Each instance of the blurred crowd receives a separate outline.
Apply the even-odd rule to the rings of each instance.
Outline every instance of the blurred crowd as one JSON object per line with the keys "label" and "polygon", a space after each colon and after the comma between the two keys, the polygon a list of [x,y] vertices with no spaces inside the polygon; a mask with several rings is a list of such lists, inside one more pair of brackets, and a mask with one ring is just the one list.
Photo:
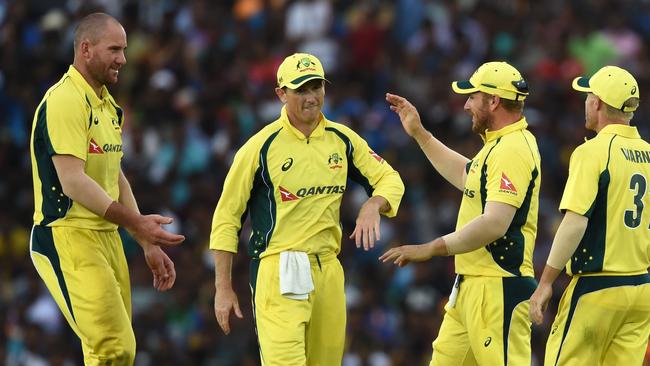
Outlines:
{"label": "blurred crowd", "polygon": [[[371,252],[358,251],[348,237],[365,194],[360,187],[349,188],[342,207],[343,242],[340,257],[345,269],[348,315],[345,366],[427,365],[454,276],[453,259],[443,258],[400,269],[378,263],[377,256],[393,243],[422,243],[454,229],[461,194],[437,175],[415,143],[404,134],[398,118],[388,108],[383,95],[388,91],[406,96],[418,107],[426,127],[449,146],[470,157],[479,150],[482,140],[471,132],[471,119],[463,110],[465,97],[452,94],[450,81],[468,78],[474,69],[486,60],[506,60],[521,69],[531,88],[524,112],[539,144],[542,160],[542,183],[535,259],[536,273],[541,273],[560,215],[557,210],[566,176],[570,152],[589,135],[584,128],[584,97],[569,87],[574,76],[588,74],[609,63],[625,67],[637,77],[643,99],[633,121],[644,138],[650,138],[650,105],[643,96],[650,91],[650,1],[558,0],[537,1],[423,0],[229,0],[123,0],[0,0],[0,325],[0,365],[81,365],[81,347],[32,267],[28,249],[33,210],[29,142],[33,113],[44,92],[61,77],[73,60],[72,37],[77,20],[90,12],[105,11],[120,20],[128,34],[127,64],[120,72],[120,82],[110,89],[126,114],[123,165],[143,213],[160,213],[176,218],[171,230],[187,235],[185,244],[167,251],[175,262],[178,276],[174,289],[166,293],[156,293],[139,247],[125,235],[125,249],[130,265],[133,296],[133,323],[138,344],[136,365],[257,365],[258,351],[252,320],[246,251],[241,250],[234,263],[233,280],[246,318],[234,321],[234,330],[227,338],[218,329],[213,310],[214,270],[208,246],[212,214],[233,155],[247,138],[278,116],[281,105],[274,93],[276,69],[285,56],[297,51],[313,53],[323,61],[327,76],[325,116],[353,127],[401,174],[407,188],[397,218],[382,221],[382,242]],[[543,326],[533,328],[534,365],[541,365],[546,337],[566,278],[560,282]],[[242,246],[249,236],[248,223],[242,232]]]}

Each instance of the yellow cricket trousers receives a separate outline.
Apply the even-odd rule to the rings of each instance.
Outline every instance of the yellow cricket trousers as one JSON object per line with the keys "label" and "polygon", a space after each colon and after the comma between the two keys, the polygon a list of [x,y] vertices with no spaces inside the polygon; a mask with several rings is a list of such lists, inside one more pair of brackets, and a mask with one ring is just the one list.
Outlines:
{"label": "yellow cricket trousers", "polygon": [[342,360],[345,336],[346,314],[343,270],[336,254],[332,253],[318,256],[310,255],[312,277],[315,288],[306,300],[294,300],[280,294],[279,267],[279,255],[273,255],[259,259],[253,259],[251,266],[251,286],[253,293],[253,305],[262,363],[265,366],[325,366],[340,365]]}
{"label": "yellow cricket trousers", "polygon": [[81,341],[85,365],[131,366],[135,357],[135,339],[131,324],[131,299],[129,274],[120,236],[117,231],[98,231],[68,227],[50,227],[35,225],[32,230],[30,242],[30,254],[36,270],[45,283],[64,316]]}

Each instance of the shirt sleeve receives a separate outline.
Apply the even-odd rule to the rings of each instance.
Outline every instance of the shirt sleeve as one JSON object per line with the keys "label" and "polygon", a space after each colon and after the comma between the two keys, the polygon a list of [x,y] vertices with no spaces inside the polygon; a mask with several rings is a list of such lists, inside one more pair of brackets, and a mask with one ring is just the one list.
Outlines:
{"label": "shirt sleeve", "polygon": [[253,186],[254,179],[256,171],[259,165],[259,149],[250,139],[236,154],[232,165],[226,177],[221,195],[213,216],[212,227],[210,238],[210,249],[227,251],[236,254],[239,240],[239,234]]}
{"label": "shirt sleeve", "polygon": [[52,95],[46,100],[46,116],[47,132],[50,143],[48,147],[48,153],[51,155],[72,155],[82,160],[86,161],[88,152],[88,134],[90,119],[90,109],[83,101],[78,98],[74,98],[67,94],[57,94],[55,90]]}
{"label": "shirt sleeve", "polygon": [[366,190],[369,196],[380,196],[385,198],[388,202],[390,206],[390,210],[382,214],[388,217],[394,217],[397,213],[405,189],[404,184],[398,172],[393,169],[386,161],[369,147],[366,141],[353,131],[349,130],[351,142],[353,146],[353,158],[348,171],[350,179],[362,185]]}
{"label": "shirt sleeve", "polygon": [[562,198],[560,204],[560,211],[564,212],[568,210],[587,217],[591,215],[590,210],[596,197],[598,190],[598,184],[601,171],[600,164],[600,159],[595,158],[584,144],[577,148],[571,155],[569,167],[569,174]]}
{"label": "shirt sleeve", "polygon": [[486,162],[487,169],[486,186],[486,201],[490,201],[506,203],[518,208],[522,205],[533,177],[533,170],[537,168],[531,152],[527,147],[524,150],[512,145],[501,146],[497,145],[489,155]]}

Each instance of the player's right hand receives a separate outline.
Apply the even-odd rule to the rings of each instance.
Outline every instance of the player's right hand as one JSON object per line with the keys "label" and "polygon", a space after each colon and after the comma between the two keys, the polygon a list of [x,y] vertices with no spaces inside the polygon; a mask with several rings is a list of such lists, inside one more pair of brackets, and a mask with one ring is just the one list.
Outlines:
{"label": "player's right hand", "polygon": [[538,325],[542,324],[545,311],[552,296],[552,286],[540,283],[530,299],[529,312],[529,319],[533,322]]}
{"label": "player's right hand", "polygon": [[144,247],[149,244],[160,246],[175,246],[183,242],[185,239],[184,235],[174,234],[165,230],[162,226],[173,222],[172,218],[153,214],[155,215],[143,215],[137,224],[132,229],[132,234],[138,243]]}
{"label": "player's right hand", "polygon": [[232,288],[216,288],[215,295],[214,304],[215,316],[220,327],[227,336],[230,332],[230,328],[229,319],[231,311],[234,310],[235,315],[242,320],[243,315],[240,309],[237,296]]}
{"label": "player's right hand", "polygon": [[423,126],[417,109],[406,99],[398,95],[387,93],[386,94],[385,100],[390,104],[390,108],[393,112],[397,113],[400,118],[401,122],[406,133],[410,136],[415,138],[418,134],[422,134],[426,132]]}
{"label": "player's right hand", "polygon": [[403,267],[412,262],[421,262],[430,259],[433,255],[430,248],[431,246],[429,242],[425,244],[415,245],[404,245],[391,248],[379,257],[379,260],[384,263],[388,261],[393,261],[396,266]]}

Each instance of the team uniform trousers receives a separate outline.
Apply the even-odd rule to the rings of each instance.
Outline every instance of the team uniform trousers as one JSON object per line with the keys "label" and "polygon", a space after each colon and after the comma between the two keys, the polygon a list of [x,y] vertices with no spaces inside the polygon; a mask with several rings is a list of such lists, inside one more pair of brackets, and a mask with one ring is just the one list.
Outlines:
{"label": "team uniform trousers", "polygon": [[635,366],[642,364],[650,333],[650,275],[646,274],[621,276],[574,276],[563,295],[547,343],[544,365],[612,365]]}
{"label": "team uniform trousers", "polygon": [[460,276],[458,296],[454,307],[448,303],[445,308],[446,312],[438,336],[433,343],[433,352],[430,366],[477,365],[530,365],[531,361],[530,339],[531,335],[531,324],[528,318],[529,300],[536,286],[535,279],[528,277]]}
{"label": "team uniform trousers", "polygon": [[53,227],[34,225],[30,242],[30,252],[33,263],[67,321],[80,339],[83,349],[85,366],[109,365],[114,366],[133,365],[136,346],[135,337],[131,325],[132,313],[129,274],[126,260],[118,231],[100,231],[59,226]]}
{"label": "team uniform trousers", "polygon": [[251,287],[253,291],[253,302],[262,366],[318,366],[341,365],[345,338],[346,313],[343,269],[335,254],[330,253],[323,255],[309,255],[314,289],[305,300],[297,300],[286,297],[280,294],[279,265],[279,255],[272,255],[253,260],[251,264]]}

